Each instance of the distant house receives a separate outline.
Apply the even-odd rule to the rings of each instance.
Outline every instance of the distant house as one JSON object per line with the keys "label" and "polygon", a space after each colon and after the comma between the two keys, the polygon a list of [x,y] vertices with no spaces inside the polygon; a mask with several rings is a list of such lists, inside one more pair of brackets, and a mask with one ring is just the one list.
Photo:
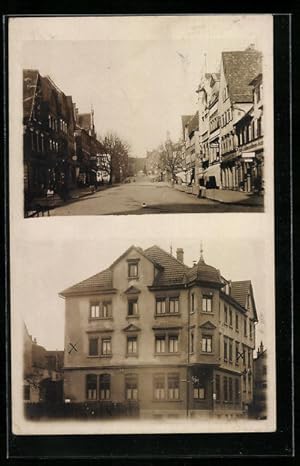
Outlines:
{"label": "distant house", "polygon": [[254,376],[254,393],[252,411],[254,417],[261,419],[266,419],[267,415],[267,391],[268,387],[267,378],[267,351],[264,347],[262,341],[257,351],[257,355],[253,362]]}
{"label": "distant house", "polygon": [[108,268],[59,293],[65,300],[64,398],[71,403],[92,403],[107,406],[117,404],[137,406],[141,415],[149,418],[188,416],[211,416],[242,417],[247,415],[247,410],[253,399],[253,355],[257,317],[254,297],[251,281],[227,281],[215,267],[205,263],[203,256],[191,267],[184,265],[184,250],[178,247],[176,258],[155,245],[144,250],[139,247],[131,246]]}
{"label": "distant house", "polygon": [[48,401],[58,401],[62,400],[62,385],[63,363],[63,351],[48,351],[43,347],[37,344],[36,340],[32,338],[29,334],[26,326],[24,324],[24,343],[23,366],[24,383],[23,386],[23,398],[25,403],[36,403]]}

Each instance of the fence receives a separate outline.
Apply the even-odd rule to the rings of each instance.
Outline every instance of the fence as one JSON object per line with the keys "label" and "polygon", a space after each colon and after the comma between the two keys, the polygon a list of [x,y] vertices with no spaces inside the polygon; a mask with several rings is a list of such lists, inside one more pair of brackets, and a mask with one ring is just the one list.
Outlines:
{"label": "fence", "polygon": [[24,408],[24,414],[27,419],[36,420],[43,418],[60,419],[58,418],[68,419],[66,418],[87,419],[104,418],[106,419],[128,417],[139,417],[139,407],[138,403],[121,403],[107,402],[103,403],[95,402],[73,403],[60,403],[43,402],[39,403],[25,403]]}

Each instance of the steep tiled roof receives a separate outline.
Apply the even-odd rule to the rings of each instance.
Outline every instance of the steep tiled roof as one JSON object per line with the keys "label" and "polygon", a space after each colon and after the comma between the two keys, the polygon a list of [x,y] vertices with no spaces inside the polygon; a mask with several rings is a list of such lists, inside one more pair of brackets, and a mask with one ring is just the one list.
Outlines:
{"label": "steep tiled roof", "polygon": [[200,259],[198,263],[193,266],[189,271],[187,275],[187,278],[189,282],[196,280],[203,282],[213,283],[216,284],[223,285],[223,284],[219,270],[211,266],[206,264],[203,259]]}
{"label": "steep tiled roof", "polygon": [[153,285],[158,285],[162,286],[169,285],[183,284],[185,280],[185,275],[188,271],[188,267],[183,264],[170,254],[165,251],[158,246],[154,245],[143,252],[148,258],[162,266],[164,270],[160,270],[155,277]]}
{"label": "steep tiled roof", "polygon": [[243,281],[237,281],[231,282],[231,295],[241,306],[245,308],[246,306],[246,302],[247,296],[250,291],[251,282],[250,280],[247,280]]}
{"label": "steep tiled roof", "polygon": [[112,270],[109,268],[101,272],[66,289],[60,293],[63,296],[67,296],[67,295],[75,293],[75,294],[87,291],[96,291],[94,292],[101,291],[111,289],[113,288],[112,279]]}
{"label": "steep tiled roof", "polygon": [[24,118],[30,118],[35,95],[36,89],[39,73],[37,70],[25,69],[23,72],[23,114]]}
{"label": "steep tiled roof", "polygon": [[224,72],[228,86],[229,94],[232,102],[240,103],[245,102],[252,102],[253,99],[252,90],[250,83],[261,71],[262,65],[262,54],[254,49],[250,50],[227,52],[222,52],[222,56]]}
{"label": "steep tiled roof", "polygon": [[188,131],[190,135],[193,131],[195,131],[199,130],[199,115],[198,110],[193,117],[190,120],[188,124]]}

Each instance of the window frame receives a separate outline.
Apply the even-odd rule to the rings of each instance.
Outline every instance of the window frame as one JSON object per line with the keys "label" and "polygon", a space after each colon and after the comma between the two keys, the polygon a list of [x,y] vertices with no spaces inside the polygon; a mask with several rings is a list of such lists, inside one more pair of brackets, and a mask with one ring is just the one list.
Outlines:
{"label": "window frame", "polygon": [[[139,277],[139,261],[137,260],[128,261],[128,279],[135,279]],[[136,272],[135,274],[131,274],[132,268],[135,268]]]}
{"label": "window frame", "polygon": [[126,373],[124,382],[125,394],[125,400],[130,402],[134,401],[135,402],[139,400],[138,374],[127,374]]}
{"label": "window frame", "polygon": [[[98,357],[99,355],[99,337],[97,336],[89,336],[88,339],[88,356],[91,357]],[[92,341],[96,346],[97,347],[93,349],[97,349],[96,350],[94,355],[92,351],[91,350]]]}
{"label": "window frame", "polygon": [[[213,300],[212,296],[203,294],[202,297],[202,312],[208,313],[211,314],[213,313]],[[209,302],[209,307],[208,305]],[[209,308],[211,309],[208,309]]]}
{"label": "window frame", "polygon": [[[128,317],[135,317],[139,315],[138,298],[138,297],[133,298],[132,296],[132,298],[128,298],[127,316]],[[132,308],[132,313],[130,313],[130,308]]]}
{"label": "window frame", "polygon": [[[127,356],[137,356],[138,354],[138,336],[136,335],[127,335],[126,340],[126,352]],[[135,351],[129,351],[130,349],[130,342],[133,343],[135,342],[135,345],[132,346],[132,349],[135,349]]]}
{"label": "window frame", "polygon": [[[102,337],[101,338],[101,357],[111,357],[112,355],[112,337],[110,336],[104,336]],[[104,344],[106,348],[107,345],[109,349],[109,351],[110,352],[104,351]],[[106,344],[110,343],[109,344],[109,345]]]}
{"label": "window frame", "polygon": [[[204,334],[203,333],[201,340],[201,353],[210,354],[214,353],[213,352],[213,339],[212,335]],[[207,349],[210,348],[210,350]],[[211,343],[208,343],[209,342]]]}
{"label": "window frame", "polygon": [[[99,400],[103,401],[110,400],[111,398],[111,374],[106,373],[104,374],[100,374],[99,377],[99,387],[98,392],[99,396]],[[102,380],[106,378],[109,381],[104,380],[104,381]],[[104,396],[102,396],[102,392],[104,391]],[[108,395],[107,397],[107,393],[108,391]],[[108,389],[107,387],[108,385]]]}
{"label": "window frame", "polygon": [[[95,374],[86,374],[86,382],[85,380],[86,388],[86,400],[89,401],[93,401],[97,400],[97,375]],[[92,385],[95,387],[93,388],[89,388],[89,384],[90,386]],[[92,391],[93,396],[90,396],[90,391]],[[92,382],[91,383],[91,378],[94,381]],[[89,380],[90,378],[90,382]]]}

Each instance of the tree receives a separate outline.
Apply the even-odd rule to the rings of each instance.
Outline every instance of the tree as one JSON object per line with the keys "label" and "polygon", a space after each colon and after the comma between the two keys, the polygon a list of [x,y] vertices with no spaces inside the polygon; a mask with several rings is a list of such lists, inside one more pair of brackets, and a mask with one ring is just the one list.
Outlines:
{"label": "tree", "polygon": [[173,143],[169,138],[164,144],[160,146],[159,150],[160,154],[159,164],[159,168],[161,172],[165,171],[169,174],[170,178],[174,181],[176,180],[176,174],[184,169],[184,165],[182,157],[182,147],[180,143]]}
{"label": "tree", "polygon": [[127,177],[128,169],[128,160],[130,148],[129,144],[125,141],[122,141],[118,135],[109,131],[101,140],[102,147],[105,154],[109,154],[110,157],[105,159],[105,170],[108,172],[110,180],[110,184],[114,181],[119,182]]}

